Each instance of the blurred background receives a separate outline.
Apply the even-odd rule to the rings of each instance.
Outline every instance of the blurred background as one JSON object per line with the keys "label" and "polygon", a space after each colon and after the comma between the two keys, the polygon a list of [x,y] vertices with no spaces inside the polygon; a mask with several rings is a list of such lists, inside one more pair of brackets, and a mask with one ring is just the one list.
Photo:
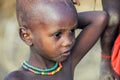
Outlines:
{"label": "blurred background", "polygon": [[[28,55],[29,51],[28,46],[25,45],[19,37],[18,32],[18,25],[16,17],[15,7],[16,3],[15,0],[0,0],[0,80],[3,80],[4,78],[8,73],[17,69],[20,67],[22,62],[28,58]],[[98,80],[99,72],[100,59],[100,55],[101,49],[100,51],[99,39],[98,42],[96,44],[82,60],[78,65],[75,71],[74,78],[74,80]],[[80,0],[81,4],[80,6],[76,6],[77,11],[80,12],[85,11],[102,10],[101,4],[101,0]]]}

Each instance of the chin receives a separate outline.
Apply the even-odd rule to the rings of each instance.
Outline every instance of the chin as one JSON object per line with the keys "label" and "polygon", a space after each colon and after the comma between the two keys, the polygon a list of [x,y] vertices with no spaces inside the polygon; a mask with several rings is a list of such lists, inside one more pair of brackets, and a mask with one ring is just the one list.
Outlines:
{"label": "chin", "polygon": [[58,62],[62,62],[66,60],[67,60],[68,57],[62,57],[56,60]]}

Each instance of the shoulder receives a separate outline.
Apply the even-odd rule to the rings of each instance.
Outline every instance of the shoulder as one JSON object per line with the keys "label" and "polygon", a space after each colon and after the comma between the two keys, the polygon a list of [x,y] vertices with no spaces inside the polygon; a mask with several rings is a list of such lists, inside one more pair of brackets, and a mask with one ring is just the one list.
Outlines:
{"label": "shoulder", "polygon": [[23,72],[21,71],[16,71],[9,73],[5,78],[4,80],[24,80],[25,77],[23,76],[25,76]]}

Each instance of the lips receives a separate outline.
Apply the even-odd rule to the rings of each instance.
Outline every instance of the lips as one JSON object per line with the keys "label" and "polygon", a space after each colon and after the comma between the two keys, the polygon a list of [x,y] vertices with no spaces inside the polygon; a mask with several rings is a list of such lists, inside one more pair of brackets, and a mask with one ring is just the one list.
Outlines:
{"label": "lips", "polygon": [[61,55],[65,56],[69,56],[71,52],[72,51],[68,50],[62,53],[64,54]]}

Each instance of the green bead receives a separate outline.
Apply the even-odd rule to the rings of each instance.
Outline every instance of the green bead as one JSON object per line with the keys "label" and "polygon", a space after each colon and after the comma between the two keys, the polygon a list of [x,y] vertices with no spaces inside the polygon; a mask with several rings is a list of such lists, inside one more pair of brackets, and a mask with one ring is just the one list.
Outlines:
{"label": "green bead", "polygon": [[46,69],[40,69],[31,65],[28,64],[26,60],[25,62],[24,60],[23,65],[25,65],[30,68],[36,71],[42,72],[40,71],[49,72],[55,70],[58,66],[58,62],[56,62],[54,66],[50,68]]}

